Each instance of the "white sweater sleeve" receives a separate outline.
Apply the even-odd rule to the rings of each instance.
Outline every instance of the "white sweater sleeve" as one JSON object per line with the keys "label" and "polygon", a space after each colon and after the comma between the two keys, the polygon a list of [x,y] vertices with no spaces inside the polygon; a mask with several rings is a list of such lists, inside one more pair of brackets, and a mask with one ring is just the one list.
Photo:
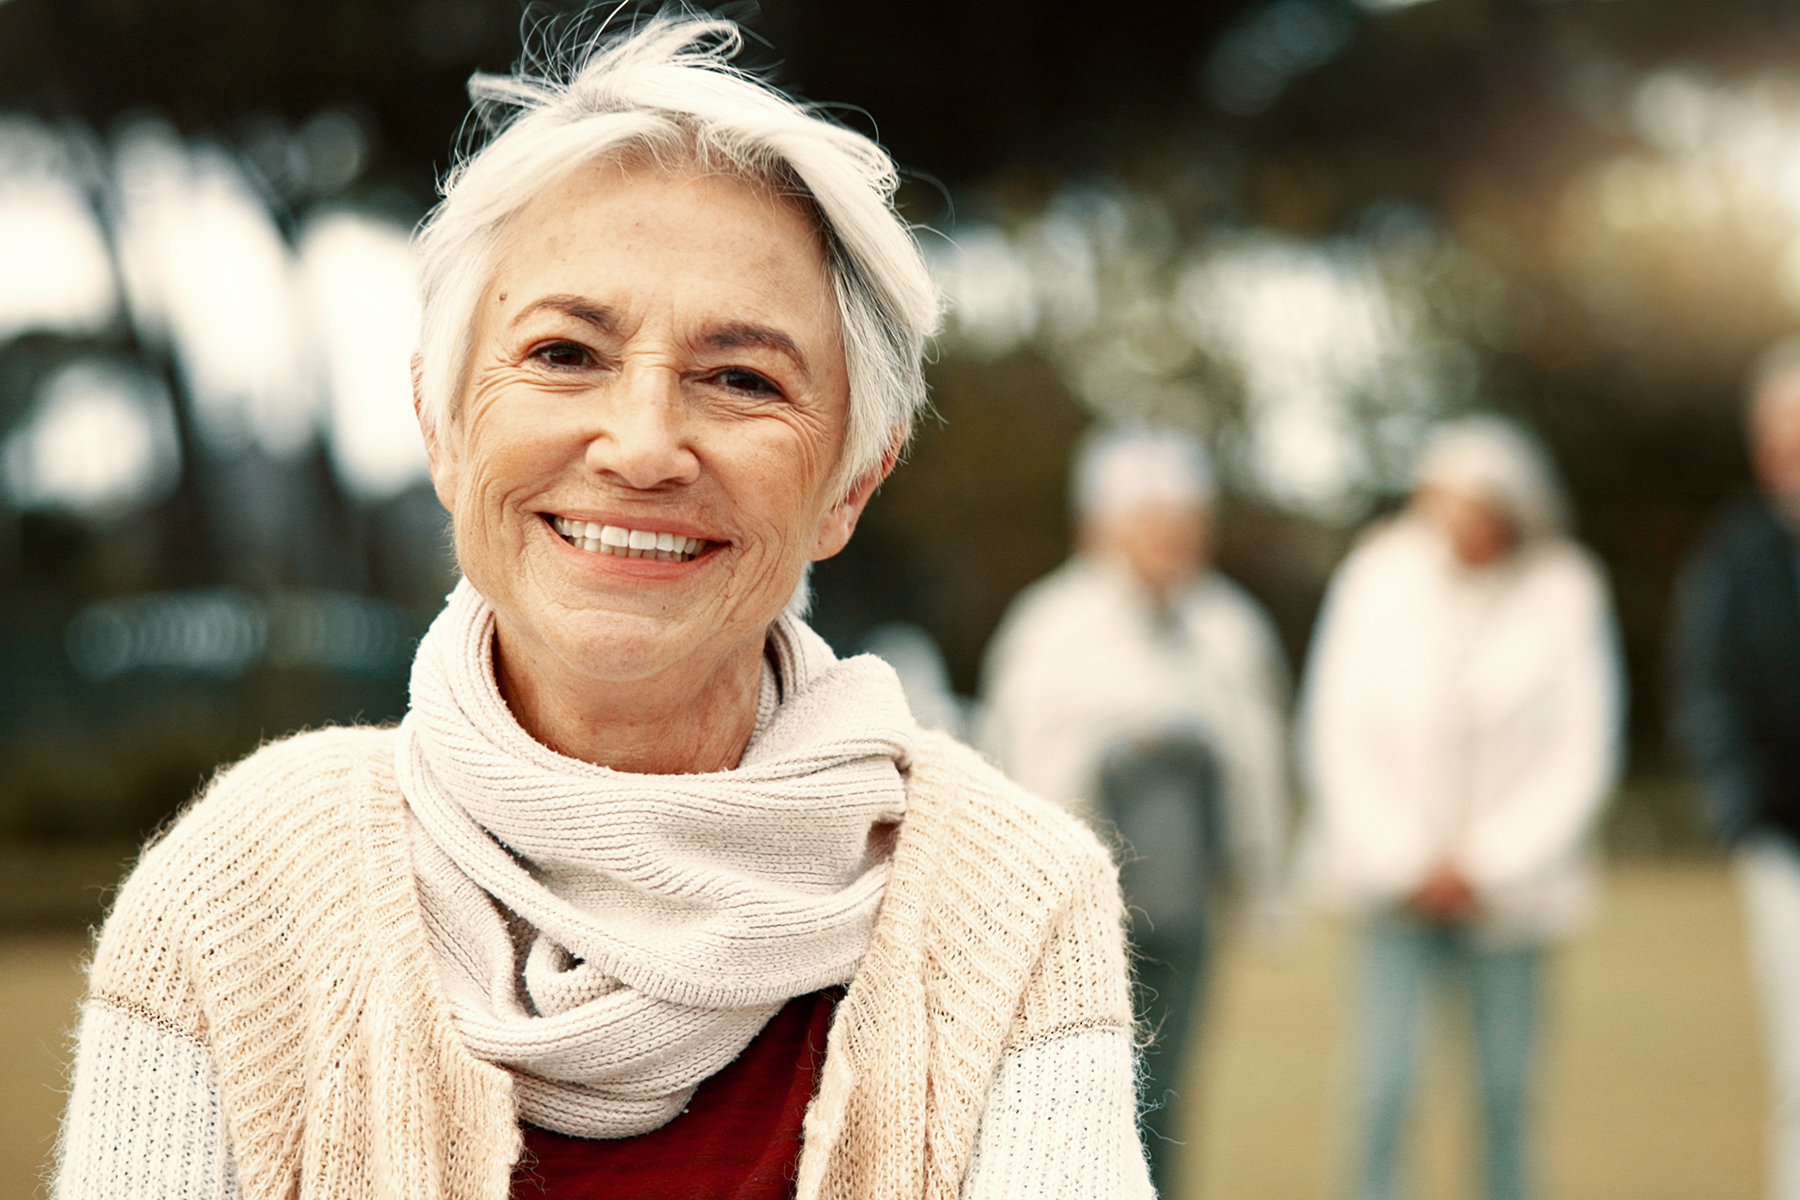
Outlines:
{"label": "white sweater sleeve", "polygon": [[1613,782],[1618,762],[1622,703],[1619,665],[1607,594],[1601,575],[1583,559],[1570,566],[1545,605],[1543,637],[1553,640],[1556,670],[1549,672],[1516,725],[1506,730],[1509,770],[1499,800],[1471,824],[1458,851],[1477,893],[1499,895],[1511,889],[1532,887],[1539,872],[1572,854],[1589,829]]}
{"label": "white sweater sleeve", "polygon": [[1322,607],[1308,660],[1298,725],[1301,759],[1313,804],[1312,865],[1328,895],[1339,901],[1395,901],[1422,883],[1437,853],[1419,803],[1395,777],[1397,766],[1409,760],[1416,749],[1400,743],[1378,697],[1391,667],[1383,659],[1390,640],[1390,574],[1387,564],[1373,556],[1383,549],[1378,543],[1355,549],[1334,578]]}
{"label": "white sweater sleeve", "polygon": [[59,1143],[55,1200],[174,1200],[237,1200],[239,1190],[214,1066],[205,1047],[181,1033],[99,999],[90,999],[84,1007],[77,1046],[73,1086]]}
{"label": "white sweater sleeve", "polygon": [[991,1087],[960,1196],[965,1200],[1145,1200],[1154,1196],[1136,1122],[1134,1056],[1129,1032],[1123,1029],[1082,1029],[1025,1046],[1004,1055]]}

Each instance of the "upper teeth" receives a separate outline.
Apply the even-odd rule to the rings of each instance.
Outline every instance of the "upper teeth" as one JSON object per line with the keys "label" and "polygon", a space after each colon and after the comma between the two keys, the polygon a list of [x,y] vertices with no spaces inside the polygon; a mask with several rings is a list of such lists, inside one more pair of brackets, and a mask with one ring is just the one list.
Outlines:
{"label": "upper teeth", "polygon": [[588,551],[636,557],[683,560],[693,557],[705,543],[703,539],[665,532],[628,529],[624,527],[553,517],[552,526],[573,545]]}

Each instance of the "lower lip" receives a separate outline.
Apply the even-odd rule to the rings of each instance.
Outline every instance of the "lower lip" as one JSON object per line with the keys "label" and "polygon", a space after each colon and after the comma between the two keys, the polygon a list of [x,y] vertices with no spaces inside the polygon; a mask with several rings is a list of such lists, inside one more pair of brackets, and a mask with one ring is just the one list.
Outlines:
{"label": "lower lip", "polygon": [[574,546],[551,526],[547,520],[542,520],[544,532],[564,551],[578,558],[588,569],[645,580],[672,579],[682,577],[698,568],[710,558],[722,543],[709,542],[700,553],[688,560],[661,559],[650,557],[633,557],[587,550]]}

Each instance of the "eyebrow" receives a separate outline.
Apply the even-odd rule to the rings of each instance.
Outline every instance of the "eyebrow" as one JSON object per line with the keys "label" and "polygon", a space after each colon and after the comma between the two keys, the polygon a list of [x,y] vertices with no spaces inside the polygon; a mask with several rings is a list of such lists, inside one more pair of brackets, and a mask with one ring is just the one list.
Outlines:
{"label": "eyebrow", "polygon": [[789,357],[802,372],[811,375],[806,356],[791,337],[777,329],[749,323],[730,323],[700,339],[701,347],[712,350],[726,350],[749,346],[755,346],[775,350]]}
{"label": "eyebrow", "polygon": [[[709,350],[727,350],[750,346],[772,349],[789,357],[802,373],[810,377],[810,363],[792,337],[773,327],[744,322],[732,322],[718,328],[699,339],[699,346]],[[553,294],[539,299],[524,307],[509,323],[515,327],[537,312],[547,309],[559,312],[589,325],[603,333],[615,333],[620,325],[619,315],[615,309],[575,294]]]}
{"label": "eyebrow", "polygon": [[600,332],[615,332],[619,324],[619,317],[615,310],[577,295],[569,294],[554,294],[541,298],[522,308],[509,323],[515,327],[540,310],[549,309],[559,312],[590,325]]}

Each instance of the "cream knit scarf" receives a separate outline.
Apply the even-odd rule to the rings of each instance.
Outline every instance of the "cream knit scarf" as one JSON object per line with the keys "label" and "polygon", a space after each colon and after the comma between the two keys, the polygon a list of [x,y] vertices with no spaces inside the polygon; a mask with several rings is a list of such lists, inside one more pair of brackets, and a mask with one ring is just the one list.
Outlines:
{"label": "cream knit scarf", "polygon": [[428,930],[460,1034],[474,1055],[514,1073],[522,1118],[579,1137],[623,1137],[656,1129],[681,1112],[696,1085],[733,1060],[788,998],[850,980],[866,947],[885,884],[891,831],[902,815],[914,724],[893,670],[870,656],[841,660],[804,623],[784,617],[771,630],[757,728],[737,768],[708,774],[639,776],[564,757],[533,740],[515,721],[494,682],[492,610],[465,580],[422,640],[411,675],[411,707],[399,730],[397,777],[413,817],[413,856]]}

